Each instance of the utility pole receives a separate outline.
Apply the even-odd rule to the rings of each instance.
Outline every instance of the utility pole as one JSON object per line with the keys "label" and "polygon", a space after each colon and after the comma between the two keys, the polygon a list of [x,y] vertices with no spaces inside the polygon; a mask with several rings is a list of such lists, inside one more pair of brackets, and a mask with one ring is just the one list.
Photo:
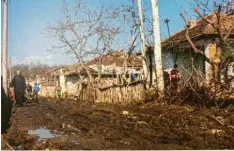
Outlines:
{"label": "utility pole", "polygon": [[31,57],[29,61],[31,62],[29,62],[28,75],[28,79],[26,80],[30,80],[28,81],[32,80],[32,75],[31,71],[32,67],[32,59]]}
{"label": "utility pole", "polygon": [[167,25],[168,32],[169,38],[170,36],[170,32],[169,25],[170,19],[169,18],[165,18],[164,21]]}
{"label": "utility pole", "polygon": [[151,0],[152,10],[153,23],[154,39],[154,51],[155,59],[156,71],[156,75],[157,87],[159,92],[159,96],[162,97],[164,94],[164,82],[162,66],[161,44],[160,35],[159,19],[158,10],[158,0]]}
{"label": "utility pole", "polygon": [[136,6],[138,6],[139,22],[140,33],[141,45],[141,50],[142,56],[144,60],[143,61],[143,67],[144,79],[147,79],[148,75],[148,73],[146,61],[147,61],[145,47],[145,38],[144,31],[143,20],[142,9],[141,0],[137,0],[138,5]]}
{"label": "utility pole", "polygon": [[3,23],[4,21],[3,27],[4,25],[3,30],[3,44],[2,61],[2,68],[3,84],[2,82],[3,86],[3,87],[6,93],[8,93],[8,78],[7,74],[8,64],[8,42],[7,44],[8,38],[8,0],[4,0],[4,16]]}

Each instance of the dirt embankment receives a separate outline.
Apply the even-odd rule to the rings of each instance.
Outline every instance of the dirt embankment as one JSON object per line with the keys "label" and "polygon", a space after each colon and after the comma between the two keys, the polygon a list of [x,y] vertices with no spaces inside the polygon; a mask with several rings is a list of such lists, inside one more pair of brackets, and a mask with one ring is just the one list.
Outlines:
{"label": "dirt embankment", "polygon": [[[149,103],[145,104],[128,106],[97,103],[93,104],[89,102],[66,100],[43,100],[37,103],[28,102],[26,106],[21,108],[17,108],[14,113],[11,126],[6,135],[2,136],[2,149],[10,149],[9,146],[15,149],[234,149],[234,109],[219,109],[215,108],[209,109],[200,109],[192,107],[178,106],[180,107],[156,105],[156,103]],[[48,139],[40,139],[35,135],[29,135],[27,130],[34,130],[42,127],[55,131],[55,137]]]}

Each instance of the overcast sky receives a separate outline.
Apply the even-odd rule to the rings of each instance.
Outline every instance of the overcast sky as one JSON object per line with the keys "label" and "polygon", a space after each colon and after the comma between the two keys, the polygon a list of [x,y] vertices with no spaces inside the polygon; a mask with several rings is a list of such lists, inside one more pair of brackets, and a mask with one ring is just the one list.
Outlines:
{"label": "overcast sky", "polygon": [[[48,40],[43,33],[48,21],[49,22],[54,22],[60,19],[61,15],[62,0],[9,0],[9,50],[9,56],[13,58],[13,64],[20,63],[30,63],[30,61],[36,62],[39,61],[42,63],[51,64],[49,65],[58,64],[66,64],[75,63],[75,59],[59,53],[53,53],[46,51],[51,48],[51,46]],[[170,26],[171,34],[183,28],[183,22],[179,14],[180,10],[183,9],[187,10],[191,13],[189,2],[189,0],[159,0],[159,9],[160,23],[161,33],[162,39],[168,35],[166,26],[163,20],[164,18],[168,17],[172,20],[170,22]],[[90,4],[91,9],[95,9],[95,7],[99,2],[103,2],[106,5],[119,6],[129,4],[129,0],[87,0],[88,4]],[[143,8],[150,8],[150,0],[143,0]],[[71,4],[75,1],[73,0],[65,0]],[[147,13],[144,15],[148,15]]]}

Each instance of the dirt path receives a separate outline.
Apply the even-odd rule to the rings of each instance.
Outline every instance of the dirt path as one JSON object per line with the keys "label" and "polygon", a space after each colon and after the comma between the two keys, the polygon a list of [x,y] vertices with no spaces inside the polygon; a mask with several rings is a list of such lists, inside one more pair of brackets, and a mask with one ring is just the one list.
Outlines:
{"label": "dirt path", "polygon": [[[130,106],[103,104],[94,104],[87,102],[67,100],[43,100],[37,103],[28,102],[26,107],[17,108],[14,113],[11,126],[7,134],[2,137],[2,149],[10,149],[6,144],[10,146],[14,149],[101,149],[234,149],[234,109],[197,109],[193,107],[188,107],[162,106],[152,103]],[[49,131],[53,137],[46,139],[40,138],[36,135],[27,134],[29,130],[34,130],[42,128]]]}

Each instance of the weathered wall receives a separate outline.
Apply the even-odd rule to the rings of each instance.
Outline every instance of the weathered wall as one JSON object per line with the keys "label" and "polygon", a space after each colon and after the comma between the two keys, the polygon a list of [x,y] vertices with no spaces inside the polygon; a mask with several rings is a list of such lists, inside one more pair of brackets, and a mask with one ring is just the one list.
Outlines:
{"label": "weathered wall", "polygon": [[[215,58],[216,50],[216,45],[214,44],[210,44],[212,43],[206,45],[206,47],[205,52],[206,56],[212,60]],[[207,81],[209,84],[209,82],[212,78],[212,73],[213,75],[212,70],[212,66],[208,63],[206,61],[205,66],[205,72]]]}
{"label": "weathered wall", "polygon": [[40,85],[40,87],[39,96],[48,97],[55,98],[56,96],[55,86],[46,86]]}
{"label": "weathered wall", "polygon": [[[173,53],[169,51],[163,51],[162,56],[163,60],[163,68],[168,70],[169,72],[173,67],[174,63],[178,64],[179,68],[179,69],[182,73],[182,80],[184,81],[188,79],[189,77],[189,76],[188,72],[192,72],[192,68],[193,66],[198,70],[204,73],[205,73],[205,63],[204,58],[200,55],[198,54],[194,54],[193,51],[192,51],[188,49],[184,49],[184,50],[177,51],[174,53]],[[187,71],[184,70],[183,67],[186,69]],[[180,66],[184,66],[182,67]]]}
{"label": "weathered wall", "polygon": [[64,73],[63,69],[60,69],[60,73],[59,80],[60,85],[62,88],[62,94],[67,91],[67,86]]}
{"label": "weathered wall", "polygon": [[76,95],[78,91],[79,86],[77,82],[74,83],[70,81],[69,81],[66,83],[67,87],[67,91],[66,91],[68,96]]}
{"label": "weathered wall", "polygon": [[[113,73],[113,71],[118,74],[120,74],[124,72],[124,68],[122,67],[117,66],[113,65],[101,65],[101,73],[104,74],[108,74]],[[140,74],[142,72],[140,68],[138,67],[128,67],[127,70],[129,72],[134,71],[134,73],[136,73]],[[95,64],[93,65],[88,66],[98,72],[98,67],[99,69],[98,65]]]}
{"label": "weathered wall", "polygon": [[172,68],[174,63],[174,59],[173,54],[169,51],[163,51],[162,54],[162,65],[164,69],[168,69]]}

